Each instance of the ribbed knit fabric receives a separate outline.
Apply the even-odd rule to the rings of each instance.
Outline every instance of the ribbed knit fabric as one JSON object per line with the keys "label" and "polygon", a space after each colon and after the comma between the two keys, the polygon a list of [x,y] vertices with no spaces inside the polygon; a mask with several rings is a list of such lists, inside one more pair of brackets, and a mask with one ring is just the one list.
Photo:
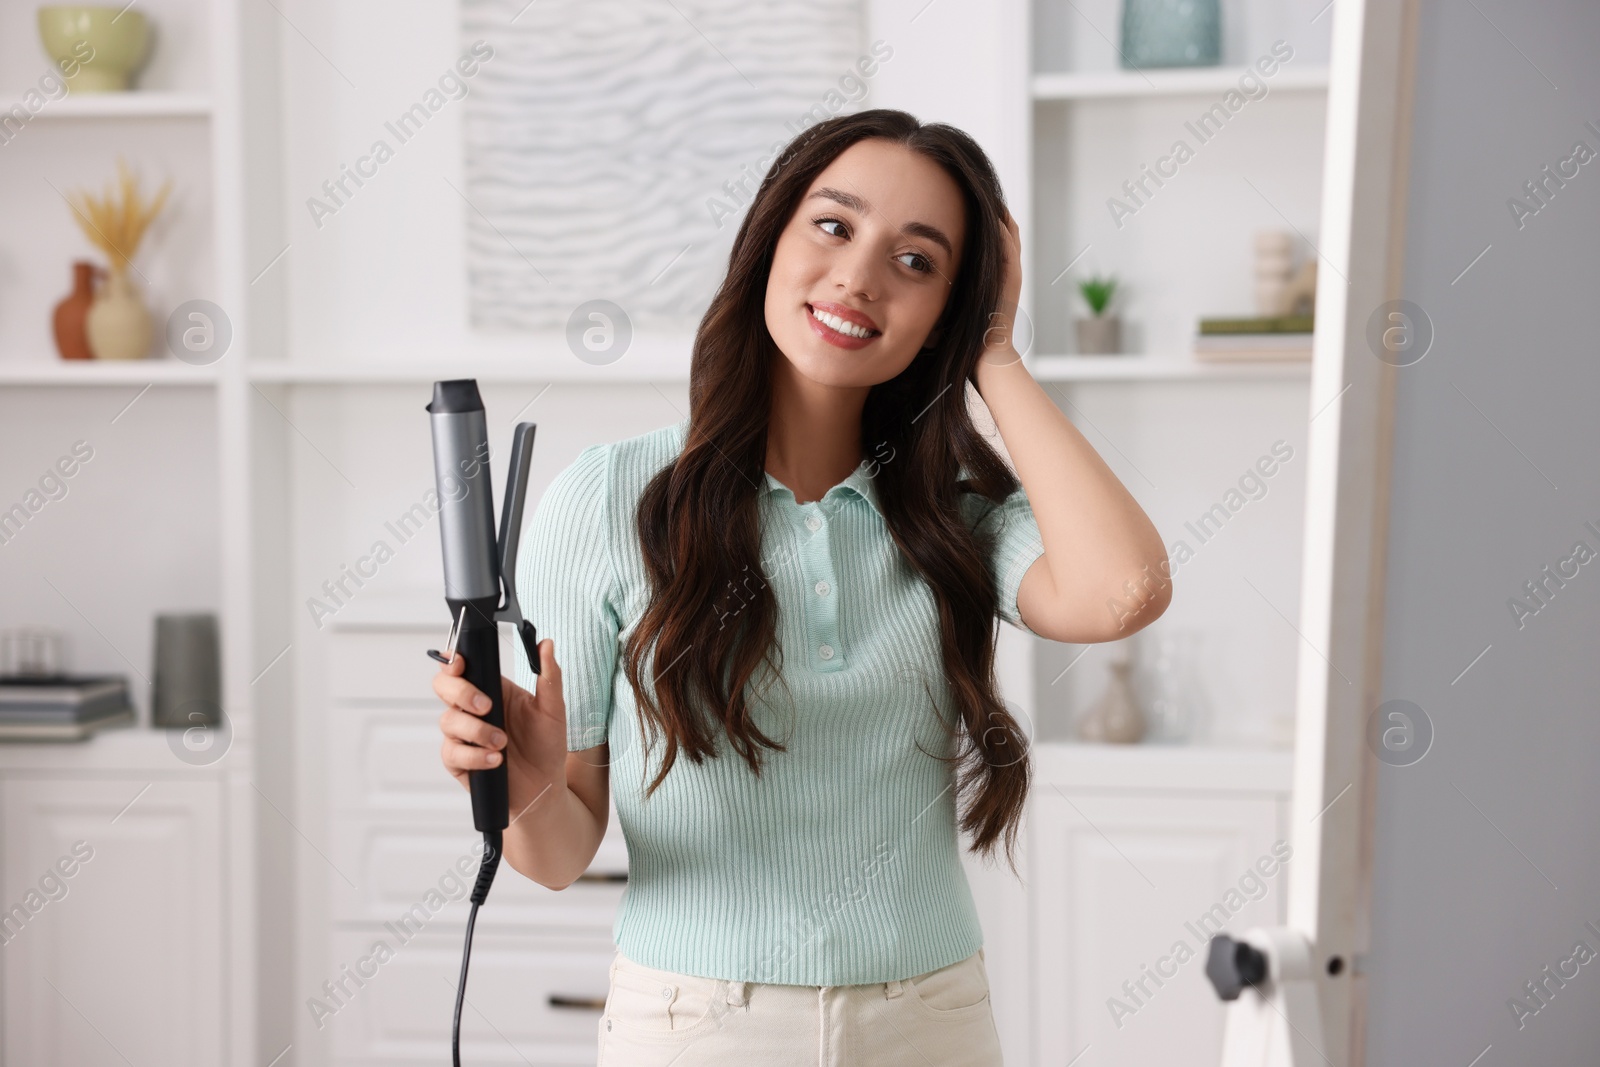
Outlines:
{"label": "ribbed knit fabric", "polygon": [[[664,970],[738,981],[831,986],[909,978],[964,959],[983,945],[982,933],[960,857],[952,765],[923,753],[952,756],[958,743],[942,729],[952,721],[932,592],[901,557],[879,511],[872,469],[864,464],[817,502],[802,504],[769,473],[761,496],[763,572],[776,597],[782,670],[792,701],[779,683],[751,701],[757,725],[789,751],[765,750],[759,779],[722,737],[718,757],[697,765],[682,756],[648,801],[643,789],[660,767],[663,740],[645,757],[637,705],[621,664],[621,651],[648,602],[649,588],[633,522],[638,499],[648,480],[681,452],[687,420],[633,438],[587,448],[552,481],[527,528],[516,578],[522,608],[553,647],[562,672],[571,752],[609,742],[611,790],[629,854],[629,881],[612,930],[617,946],[631,960]],[[966,493],[968,522],[996,533],[992,560],[1002,618],[1025,629],[1015,603],[1022,576],[1044,550],[1032,511],[1021,487],[1000,506]],[[515,681],[531,689],[534,677],[519,656]]]}

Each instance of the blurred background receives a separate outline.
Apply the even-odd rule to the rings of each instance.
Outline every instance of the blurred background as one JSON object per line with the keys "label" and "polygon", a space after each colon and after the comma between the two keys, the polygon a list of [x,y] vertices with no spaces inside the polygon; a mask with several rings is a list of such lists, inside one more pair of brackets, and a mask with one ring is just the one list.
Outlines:
{"label": "blurred background", "polygon": [[[529,501],[583,449],[684,419],[691,343],[750,197],[784,143],[822,117],[879,106],[961,126],[991,154],[1023,234],[1026,362],[1154,519],[1174,560],[1177,595],[1163,618],[1128,642],[1071,647],[1001,626],[1002,686],[1036,743],[1024,880],[972,863],[999,1026],[1013,1064],[1214,1064],[1224,1017],[1200,970],[1211,932],[1285,921],[1309,431],[1335,398],[1310,395],[1334,5],[1324,0],[468,0],[436,4],[293,0],[140,0],[120,8],[50,7],[0,0],[0,729],[1,1056],[5,1064],[423,1064],[445,1057],[466,906],[457,872],[476,866],[466,796],[440,767],[430,648],[446,636],[427,404],[436,378],[477,377],[498,456],[518,420],[538,423]],[[462,1051],[474,1063],[592,1064],[627,850],[615,818],[591,872],[559,895],[506,873],[479,925]],[[1563,134],[1507,171],[1505,192],[1599,134],[1562,120]],[[1515,10],[1454,22],[1499,67],[1522,63],[1501,33]]]}

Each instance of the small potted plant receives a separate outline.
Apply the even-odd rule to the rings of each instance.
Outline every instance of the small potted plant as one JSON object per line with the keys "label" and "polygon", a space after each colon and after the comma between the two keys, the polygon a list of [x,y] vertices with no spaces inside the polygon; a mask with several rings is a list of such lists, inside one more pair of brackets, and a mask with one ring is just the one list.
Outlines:
{"label": "small potted plant", "polygon": [[1091,317],[1076,319],[1077,352],[1082,355],[1096,355],[1115,354],[1120,351],[1120,319],[1115,315],[1107,315],[1106,311],[1117,285],[1115,277],[1095,275],[1078,283],[1079,290],[1092,313]]}

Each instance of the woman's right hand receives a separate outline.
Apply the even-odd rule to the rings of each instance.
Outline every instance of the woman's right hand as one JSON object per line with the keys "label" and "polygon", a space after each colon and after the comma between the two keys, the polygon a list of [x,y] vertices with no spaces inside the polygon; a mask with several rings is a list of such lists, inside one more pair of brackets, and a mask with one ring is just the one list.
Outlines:
{"label": "woman's right hand", "polygon": [[444,737],[441,748],[442,764],[466,788],[470,789],[469,771],[489,769],[507,760],[510,815],[514,820],[550,786],[566,787],[566,713],[561,687],[561,673],[554,656],[552,640],[547,638],[538,644],[541,670],[533,694],[506,677],[501,677],[506,729],[500,732],[481,719],[489,709],[488,697],[464,678],[465,657],[457,652],[451,663],[440,667],[433,680],[433,690],[446,706],[438,721]]}

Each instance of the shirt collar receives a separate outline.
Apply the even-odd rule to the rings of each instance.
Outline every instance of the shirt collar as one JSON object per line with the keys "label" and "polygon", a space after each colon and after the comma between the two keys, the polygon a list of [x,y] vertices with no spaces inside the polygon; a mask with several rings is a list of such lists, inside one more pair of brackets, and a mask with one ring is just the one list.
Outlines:
{"label": "shirt collar", "polygon": [[[829,497],[837,494],[841,491],[851,493],[864,500],[883,518],[883,511],[877,492],[875,477],[867,474],[859,464],[846,479],[828,491],[821,503],[826,505]],[[780,491],[788,493],[793,498],[792,490],[777,479],[769,471],[765,473],[768,494]]]}

